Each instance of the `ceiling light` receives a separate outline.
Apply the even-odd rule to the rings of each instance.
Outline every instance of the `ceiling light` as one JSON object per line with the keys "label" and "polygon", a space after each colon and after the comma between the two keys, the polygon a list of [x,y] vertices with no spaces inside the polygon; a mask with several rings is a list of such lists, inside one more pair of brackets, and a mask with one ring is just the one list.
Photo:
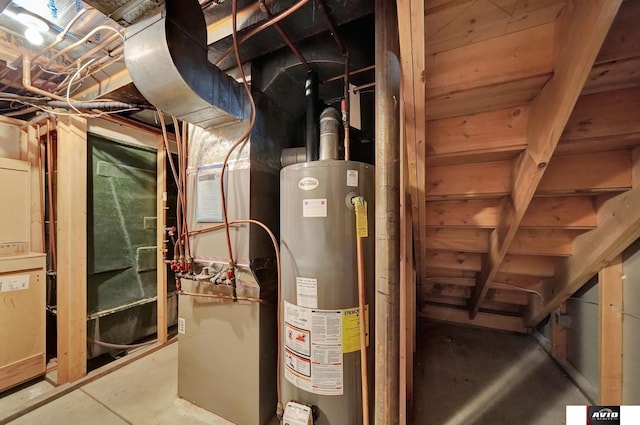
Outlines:
{"label": "ceiling light", "polygon": [[28,41],[33,45],[42,45],[44,41],[43,37],[41,33],[37,28],[33,27],[29,27],[24,31],[24,35],[27,40]]}
{"label": "ceiling light", "polygon": [[29,14],[23,13],[18,13],[15,19],[21,23],[26,27],[24,34],[25,38],[33,45],[42,45],[44,41],[43,34],[49,30],[49,26],[42,20],[35,17]]}

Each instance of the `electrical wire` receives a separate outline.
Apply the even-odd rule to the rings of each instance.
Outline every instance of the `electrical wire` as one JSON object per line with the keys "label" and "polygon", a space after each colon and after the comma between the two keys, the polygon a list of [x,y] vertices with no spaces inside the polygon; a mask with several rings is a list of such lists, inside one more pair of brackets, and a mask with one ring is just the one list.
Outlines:
{"label": "electrical wire", "polygon": [[71,102],[70,95],[71,87],[74,79],[78,77],[83,70],[96,60],[97,59],[93,58],[92,59],[88,61],[77,70],[74,74],[69,81],[67,85],[66,96],[66,100],[69,107],[78,113],[82,112],[74,106]]}
{"label": "electrical wire", "polygon": [[536,294],[537,295],[544,301],[544,297],[542,293],[539,291],[521,287],[512,284],[501,282],[493,282],[493,285],[500,285],[524,292]]}
{"label": "electrical wire", "polygon": [[[620,309],[612,304],[609,304],[609,307],[624,315],[635,318],[640,320],[640,316],[635,315],[631,313],[625,312],[626,311]],[[574,297],[569,297],[568,299],[570,300],[579,301],[584,303],[593,305],[598,306],[600,306],[600,303],[586,300],[580,298]]]}

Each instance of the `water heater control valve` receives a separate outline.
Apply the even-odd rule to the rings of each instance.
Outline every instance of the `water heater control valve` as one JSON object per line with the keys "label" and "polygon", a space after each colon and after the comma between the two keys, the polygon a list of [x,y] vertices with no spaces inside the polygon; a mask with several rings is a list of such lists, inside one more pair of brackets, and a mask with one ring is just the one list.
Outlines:
{"label": "water heater control valve", "polygon": [[311,407],[309,406],[291,401],[292,402],[288,402],[285,408],[283,417],[282,422],[283,425],[313,425],[313,412]]}

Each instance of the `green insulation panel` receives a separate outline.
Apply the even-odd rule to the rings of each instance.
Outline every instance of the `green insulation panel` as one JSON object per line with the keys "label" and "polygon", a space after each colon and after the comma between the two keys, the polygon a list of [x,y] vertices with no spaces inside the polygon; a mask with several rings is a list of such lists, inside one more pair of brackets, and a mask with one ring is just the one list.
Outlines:
{"label": "green insulation panel", "polygon": [[156,296],[156,151],[117,143],[90,134],[88,138],[90,153],[88,158],[90,174],[88,178],[88,273],[87,290],[89,315],[121,309],[128,305],[141,303]]}

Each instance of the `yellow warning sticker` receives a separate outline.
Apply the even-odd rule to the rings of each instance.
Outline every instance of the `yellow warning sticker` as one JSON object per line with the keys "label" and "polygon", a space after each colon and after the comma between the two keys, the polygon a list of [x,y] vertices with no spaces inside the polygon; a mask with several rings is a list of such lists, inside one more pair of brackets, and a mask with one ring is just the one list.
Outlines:
{"label": "yellow warning sticker", "polygon": [[357,237],[361,237],[363,238],[368,237],[368,230],[367,207],[367,202],[361,199],[356,202],[355,201],[356,219],[356,223]]}
{"label": "yellow warning sticker", "polygon": [[[360,350],[360,322],[359,307],[347,309],[342,309],[342,343],[343,353],[348,353],[358,351]],[[369,346],[369,308],[367,304],[365,307],[366,345]]]}

